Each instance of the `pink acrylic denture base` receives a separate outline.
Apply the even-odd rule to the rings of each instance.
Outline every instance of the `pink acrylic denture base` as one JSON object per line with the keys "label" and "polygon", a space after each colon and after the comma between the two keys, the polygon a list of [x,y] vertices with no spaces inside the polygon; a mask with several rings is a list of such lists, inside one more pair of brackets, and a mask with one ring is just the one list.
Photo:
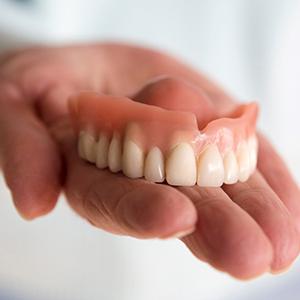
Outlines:
{"label": "pink acrylic denture base", "polygon": [[[125,97],[116,97],[104,95],[92,92],[83,92],[70,99],[70,113],[73,126],[77,133],[83,130],[89,132],[96,137],[101,133],[103,133],[110,137],[116,132],[123,138],[130,125],[130,138],[145,151],[149,151],[152,147],[156,146],[160,148],[164,154],[180,142],[188,142],[193,148],[196,156],[203,151],[208,144],[216,144],[223,155],[229,150],[236,151],[237,147],[242,141],[246,141],[255,134],[256,121],[258,112],[258,107],[255,102],[238,106],[228,117],[216,119],[210,122],[200,131],[198,127],[196,118],[194,114],[190,112],[172,111],[155,106],[137,102]],[[133,124],[138,126],[131,126]]]}

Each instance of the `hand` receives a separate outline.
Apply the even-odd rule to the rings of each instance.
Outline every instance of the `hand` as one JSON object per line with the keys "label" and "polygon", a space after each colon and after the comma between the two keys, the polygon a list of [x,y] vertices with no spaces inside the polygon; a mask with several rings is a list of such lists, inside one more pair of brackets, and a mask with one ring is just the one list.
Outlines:
{"label": "hand", "polygon": [[[83,217],[96,226],[114,233],[130,235],[141,238],[159,237],[164,238],[192,232],[181,239],[197,257],[213,266],[238,278],[249,278],[267,271],[277,272],[289,266],[299,253],[300,209],[300,192],[282,160],[263,136],[259,138],[260,145],[258,171],[246,182],[220,188],[205,188],[193,187],[175,188],[165,185],[150,184],[142,179],[132,180],[121,175],[99,170],[79,159],[76,152],[75,137],[70,127],[67,112],[67,96],[82,89],[91,89],[111,94],[132,95],[148,80],[162,74],[186,79],[204,90],[212,102],[214,113],[222,115],[234,107],[234,100],[217,86],[190,68],[168,56],[149,50],[122,45],[96,45],[92,46],[58,48],[38,48],[14,53],[0,57],[0,160],[6,181],[12,193],[15,206],[23,217],[30,219],[40,216],[52,210],[63,186],[70,205]],[[166,79],[159,83],[171,99],[187,91],[186,84],[177,79]]]}

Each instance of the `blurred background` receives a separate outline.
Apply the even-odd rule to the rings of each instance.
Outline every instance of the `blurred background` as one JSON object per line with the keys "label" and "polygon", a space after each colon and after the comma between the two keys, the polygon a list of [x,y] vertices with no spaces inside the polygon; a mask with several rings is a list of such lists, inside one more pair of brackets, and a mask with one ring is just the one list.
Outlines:
{"label": "blurred background", "polygon": [[[107,41],[126,41],[165,50],[184,60],[210,76],[241,100],[259,99],[261,106],[260,126],[281,152],[299,182],[300,178],[300,123],[299,119],[300,97],[300,1],[296,0],[188,0],[143,1],[139,0],[0,0],[0,52],[35,44],[66,44],[72,42]],[[300,263],[296,262],[288,273],[276,276],[266,275],[251,282],[239,282],[195,259],[180,241],[144,241],[111,235],[91,227],[73,213],[62,198],[53,214],[32,222],[25,222],[19,218],[10,200],[10,195],[1,177],[0,185],[0,300],[31,300],[40,299],[49,300],[116,299],[120,300],[181,299],[227,300],[273,299],[298,300],[300,296]]]}

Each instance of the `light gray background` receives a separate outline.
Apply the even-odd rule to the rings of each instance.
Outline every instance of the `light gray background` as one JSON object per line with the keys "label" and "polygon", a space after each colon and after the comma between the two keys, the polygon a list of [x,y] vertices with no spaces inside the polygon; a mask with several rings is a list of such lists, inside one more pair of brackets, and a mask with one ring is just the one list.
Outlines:
{"label": "light gray background", "polygon": [[[0,51],[34,43],[57,44],[80,41],[111,40],[129,41],[152,46],[168,51],[180,57],[217,80],[233,94],[242,100],[259,99],[262,108],[260,124],[284,156],[296,177],[300,180],[300,123],[299,119],[300,99],[300,1],[294,0],[281,1],[239,0],[226,1],[196,0],[187,1],[171,0],[162,1],[70,0],[36,0],[18,1],[0,0]],[[267,275],[250,282],[239,282],[196,260],[180,241],[143,241],[111,235],[95,229],[76,216],[62,199],[53,213],[46,217],[30,223],[20,220],[11,203],[9,193],[1,179],[0,187],[0,299],[11,300],[43,299],[47,300],[116,299],[120,300],[151,299],[202,299],[206,300],[233,299],[298,299],[300,291],[298,282],[300,266],[297,262],[288,273],[276,277]]]}

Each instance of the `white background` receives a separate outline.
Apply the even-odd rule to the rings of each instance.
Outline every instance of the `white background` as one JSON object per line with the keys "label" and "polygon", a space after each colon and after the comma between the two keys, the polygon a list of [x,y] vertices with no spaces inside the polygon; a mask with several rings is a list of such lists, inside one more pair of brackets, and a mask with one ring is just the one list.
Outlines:
{"label": "white background", "polygon": [[[299,182],[300,178],[300,123],[299,119],[300,99],[300,1],[294,0],[279,1],[273,0],[192,1],[168,0],[164,1],[112,0],[64,0],[16,1],[0,0],[0,49],[4,50],[33,43],[65,43],[77,41],[120,40],[149,45],[168,51],[187,61],[214,78],[241,100],[259,99],[262,108],[260,124],[285,157]],[[251,282],[240,282],[218,272],[195,259],[179,241],[142,241],[114,236],[95,229],[76,216],[62,200],[51,215],[30,223],[21,220],[13,208],[8,191],[0,180],[0,299],[43,299],[47,300],[112,299],[127,300],[144,299],[202,299],[206,300],[233,299],[298,299],[297,280],[300,270],[299,262],[289,273],[275,277],[268,275]]]}

